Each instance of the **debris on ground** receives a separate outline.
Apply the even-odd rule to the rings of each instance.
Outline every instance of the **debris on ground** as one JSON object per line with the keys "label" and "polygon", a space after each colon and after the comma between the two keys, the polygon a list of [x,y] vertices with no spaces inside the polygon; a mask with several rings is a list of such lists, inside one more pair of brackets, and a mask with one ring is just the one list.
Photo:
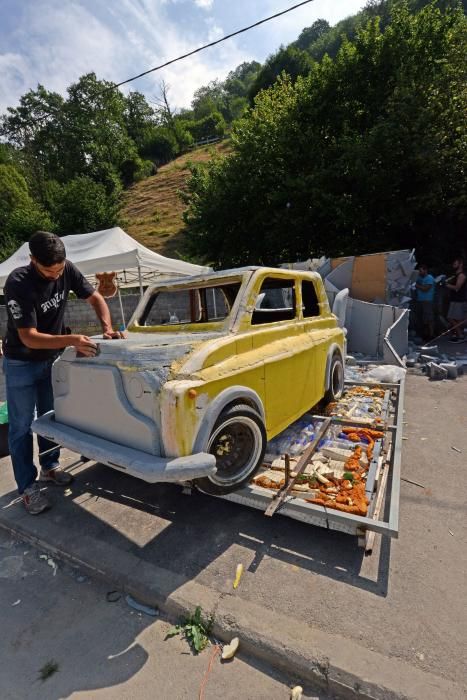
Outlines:
{"label": "debris on ground", "polygon": [[401,477],[401,481],[403,481],[412,484],[421,488],[425,489],[425,486],[422,484],[418,482],[411,480],[407,478]]}
{"label": "debris on ground", "polygon": [[221,656],[222,660],[227,660],[232,659],[235,655],[239,647],[239,639],[240,638],[236,637],[231,640],[230,644],[224,646],[222,652]]}
{"label": "debris on ground", "polygon": [[39,671],[39,676],[40,680],[44,681],[53,675],[59,670],[59,666],[57,662],[53,660],[49,660],[51,661],[46,662],[43,667]]}
{"label": "debris on ground", "polygon": [[145,605],[135,600],[132,596],[128,594],[125,598],[128,605],[139,612],[143,613],[150,616],[154,617],[159,615],[159,609]]}
{"label": "debris on ground", "polygon": [[111,603],[118,602],[121,598],[121,594],[118,590],[113,590],[106,593],[106,601]]}
{"label": "debris on ground", "polygon": [[16,600],[13,604],[12,602],[12,607],[14,607],[20,604],[21,603],[21,599]]}
{"label": "debris on ground", "polygon": [[43,555],[39,555],[39,559],[46,560],[47,565],[51,567],[53,570],[54,577],[57,573],[58,567],[56,563],[52,558],[45,554],[41,554]]}
{"label": "debris on ground", "polygon": [[243,573],[243,564],[238,564],[236,570],[236,575],[233,583],[233,587],[235,590],[238,586],[240,582],[241,577]]}
{"label": "debris on ground", "polygon": [[451,449],[458,453],[462,453],[462,450],[454,446],[451,446]]}

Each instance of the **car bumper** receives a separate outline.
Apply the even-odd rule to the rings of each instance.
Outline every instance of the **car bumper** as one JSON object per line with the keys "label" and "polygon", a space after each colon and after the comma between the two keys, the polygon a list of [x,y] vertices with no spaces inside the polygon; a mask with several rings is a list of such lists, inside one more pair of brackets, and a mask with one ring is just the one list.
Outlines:
{"label": "car bumper", "polygon": [[150,483],[163,482],[182,482],[211,475],[216,472],[216,461],[214,456],[204,452],[182,457],[156,457],[142,451],[115,443],[84,432],[69,426],[56,422],[53,410],[34,421],[32,425],[32,431],[62,446],[95,461],[119,470]]}

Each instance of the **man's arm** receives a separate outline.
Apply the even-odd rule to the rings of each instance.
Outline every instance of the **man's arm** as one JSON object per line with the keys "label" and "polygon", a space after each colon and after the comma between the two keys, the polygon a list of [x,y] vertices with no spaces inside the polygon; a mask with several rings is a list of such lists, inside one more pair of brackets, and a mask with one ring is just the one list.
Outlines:
{"label": "man's arm", "polygon": [[445,286],[450,289],[454,291],[459,291],[463,285],[466,281],[466,274],[462,273],[458,275],[455,285],[451,284],[446,284]]}
{"label": "man's arm", "polygon": [[105,300],[99,292],[94,291],[92,295],[87,298],[86,302],[90,304],[94,310],[102,326],[103,333],[104,335],[113,334],[112,319],[111,321],[110,311]]}
{"label": "man's arm", "polygon": [[102,326],[104,338],[108,339],[125,338],[126,334],[122,332],[113,330],[111,317],[109,308],[105,300],[99,292],[96,291],[90,296],[86,300],[93,308]]}
{"label": "man's arm", "polygon": [[77,334],[65,335],[52,335],[39,332],[36,328],[18,328],[18,334],[21,341],[27,348],[40,350],[45,349],[60,350],[68,346],[74,346],[78,352],[86,356],[95,356],[97,349],[96,344],[86,336]]}

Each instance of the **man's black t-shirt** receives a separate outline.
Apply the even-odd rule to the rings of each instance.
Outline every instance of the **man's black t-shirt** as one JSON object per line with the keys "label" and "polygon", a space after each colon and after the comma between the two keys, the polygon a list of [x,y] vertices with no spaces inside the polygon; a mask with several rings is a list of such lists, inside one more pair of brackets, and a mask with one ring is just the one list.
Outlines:
{"label": "man's black t-shirt", "polygon": [[4,340],[3,351],[7,358],[38,361],[57,357],[58,351],[53,349],[29,349],[21,342],[17,329],[28,328],[36,328],[40,332],[52,335],[65,334],[64,319],[65,307],[69,292],[73,291],[80,299],[88,298],[95,290],[74,265],[67,259],[63,273],[58,280],[50,281],[41,276],[32,263],[26,266],[15,269],[7,278],[4,288],[4,294],[8,317],[7,332]]}

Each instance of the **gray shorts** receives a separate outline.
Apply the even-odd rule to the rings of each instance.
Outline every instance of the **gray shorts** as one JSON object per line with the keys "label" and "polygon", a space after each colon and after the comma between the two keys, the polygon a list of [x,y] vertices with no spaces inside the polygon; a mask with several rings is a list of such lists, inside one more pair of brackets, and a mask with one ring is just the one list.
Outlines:
{"label": "gray shorts", "polygon": [[449,306],[448,313],[448,319],[458,321],[467,320],[467,302],[451,302]]}

